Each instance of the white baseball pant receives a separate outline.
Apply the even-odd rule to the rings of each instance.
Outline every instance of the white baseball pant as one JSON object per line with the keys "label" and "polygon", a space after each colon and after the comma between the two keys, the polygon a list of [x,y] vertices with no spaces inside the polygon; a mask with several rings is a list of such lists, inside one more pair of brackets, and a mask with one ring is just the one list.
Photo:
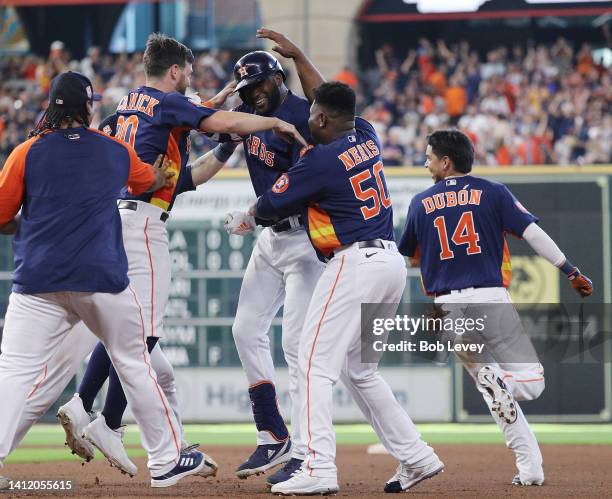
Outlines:
{"label": "white baseball pant", "polygon": [[[450,311],[452,315],[461,314],[462,304],[484,304],[485,313],[490,316],[496,310],[504,316],[496,321],[494,317],[488,317],[485,323],[494,325],[485,329],[481,336],[484,341],[487,354],[476,358],[465,352],[457,353],[467,371],[474,380],[477,388],[482,394],[490,410],[492,406],[492,398],[488,391],[479,385],[477,378],[478,372],[485,365],[490,365],[504,382],[516,401],[536,399],[545,388],[544,370],[529,339],[523,332],[519,317],[505,288],[501,287],[493,288],[469,288],[435,298],[435,304],[445,304],[444,309]],[[518,403],[515,403],[517,414],[516,422],[510,424],[500,418],[495,411],[490,411],[493,418],[503,433],[508,447],[515,453],[517,467],[521,476],[532,477],[542,475],[542,457],[537,440],[526,419]],[[522,362],[508,362],[495,358],[495,352],[500,350],[499,346],[520,353]],[[511,304],[508,306],[496,307],[492,304]]]}
{"label": "white baseball pant", "polygon": [[148,467],[153,476],[164,474],[174,467],[180,454],[180,441],[178,437],[178,424],[156,379],[146,347],[144,319],[141,306],[132,287],[128,286],[125,290],[117,294],[103,293],[62,292],[33,295],[11,293],[4,326],[0,359],[0,400],[11,401],[0,408],[0,461],[4,460],[9,452],[30,391],[36,378],[59,347],[71,328],[80,320],[103,341],[115,366],[140,429],[142,443],[148,454]]}
{"label": "white baseball pant", "polygon": [[[266,228],[259,235],[243,278],[235,320],[232,330],[237,350],[249,384],[255,385],[263,381],[274,381],[274,368],[268,334],[271,324],[279,309],[283,305],[282,332],[282,346],[289,373],[289,390],[292,407],[291,412],[293,456],[301,459],[305,454],[304,438],[300,433],[300,398],[298,392],[298,351],[301,333],[309,303],[317,282],[325,266],[319,261],[303,228],[299,228],[280,233],[273,232],[271,228]],[[257,445],[278,443],[270,434],[260,430],[257,435]]]}
{"label": "white baseball pant", "polygon": [[[164,210],[145,202],[137,201],[138,210],[120,209],[124,245],[128,260],[128,276],[142,304],[147,336],[163,337],[163,319],[168,301],[171,281],[171,263],[169,249],[168,235],[165,223],[160,218]],[[177,419],[181,423],[180,403],[177,394],[174,370],[158,343],[151,353],[152,361],[158,379]]]}
{"label": "white baseball pant", "polygon": [[[159,208],[143,202],[137,202],[139,207],[136,211],[124,209],[118,210],[121,216],[123,240],[128,260],[128,275],[141,303],[147,336],[160,336],[163,332],[163,316],[167,304],[170,284],[170,257],[168,249],[168,238],[165,223],[159,219],[163,211]],[[82,323],[78,323],[63,341],[62,346],[42,369],[27,400],[26,407],[11,446],[11,450],[18,446],[20,442],[30,428],[51,406],[61,395],[83,361],[91,352],[98,340]],[[158,383],[161,387],[179,423],[180,437],[182,440],[182,424],[173,368],[158,343],[150,353],[151,363],[157,375]]]}
{"label": "white baseball pant", "polygon": [[435,452],[421,438],[409,416],[395,398],[389,386],[377,370],[377,363],[361,363],[361,303],[372,303],[370,313],[383,318],[392,316],[396,311],[406,283],[406,269],[403,257],[398,253],[394,242],[385,242],[386,249],[372,248],[360,249],[356,243],[335,253],[318,282],[308,309],[299,349],[299,376],[302,393],[301,413],[301,430],[307,445],[306,469],[312,476],[335,477],[338,473],[335,465],[336,443],[332,420],[332,387],[341,378],[350,390],[356,402],[386,448],[396,459],[410,466],[418,466],[431,460]]}
{"label": "white baseball pant", "polygon": [[[22,417],[19,421],[15,435],[9,451],[16,449],[29,430],[50,408],[61,396],[79,368],[89,355],[99,340],[80,320],[70,331],[62,341],[61,346],[42,369],[29,392]],[[150,354],[151,364],[158,377],[158,383],[171,405],[171,398],[176,392],[172,368],[160,347],[156,346]],[[180,428],[181,420],[177,417]]]}
{"label": "white baseball pant", "polygon": [[80,320],[72,328],[61,342],[61,345],[42,369],[28,394],[23,412],[18,424],[14,438],[10,448],[11,452],[16,448],[34,423],[47,412],[52,405],[58,400],[85,359],[91,352],[99,340]]}

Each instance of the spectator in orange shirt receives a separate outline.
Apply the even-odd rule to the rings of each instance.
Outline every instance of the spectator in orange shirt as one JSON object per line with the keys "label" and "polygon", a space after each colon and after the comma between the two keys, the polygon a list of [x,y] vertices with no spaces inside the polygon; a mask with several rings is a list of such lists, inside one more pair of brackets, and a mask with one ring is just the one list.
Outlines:
{"label": "spectator in orange shirt", "polygon": [[349,67],[345,66],[339,73],[334,76],[333,80],[339,81],[344,83],[348,85],[354,89],[358,86],[358,79],[354,72],[351,71]]}
{"label": "spectator in orange shirt", "polygon": [[427,78],[427,83],[433,87],[438,95],[444,95],[447,87],[446,72],[446,65],[441,65],[440,68],[436,68]]}
{"label": "spectator in orange shirt", "polygon": [[450,85],[446,90],[444,94],[446,105],[447,113],[451,119],[452,122],[456,122],[459,117],[464,113],[467,103],[467,93],[463,85],[461,85],[461,80],[459,76],[453,75],[450,80]]}

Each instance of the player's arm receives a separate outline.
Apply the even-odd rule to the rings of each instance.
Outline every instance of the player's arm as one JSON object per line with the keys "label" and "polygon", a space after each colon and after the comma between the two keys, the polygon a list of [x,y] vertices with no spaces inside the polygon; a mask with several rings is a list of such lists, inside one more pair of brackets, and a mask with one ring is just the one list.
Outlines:
{"label": "player's arm", "polygon": [[316,154],[308,153],[306,155],[278,179],[271,188],[258,198],[257,202],[250,208],[249,215],[266,220],[276,220],[293,214],[318,199],[321,192],[325,189],[324,178],[324,172],[321,172],[321,161],[317,161]]}
{"label": "player's arm", "polygon": [[173,91],[165,97],[162,104],[161,123],[173,127],[182,126],[211,133],[224,133],[245,136],[262,131],[272,130],[278,135],[289,142],[297,141],[306,146],[306,142],[294,125],[274,117],[267,117],[232,111],[218,111],[193,102],[183,95]]}
{"label": "player's arm", "polygon": [[213,149],[195,160],[190,166],[192,180],[195,187],[208,181],[221,170],[234,151],[237,144],[232,142],[225,142],[219,144]]}
{"label": "player's arm", "polygon": [[8,157],[0,173],[0,233],[10,235],[16,232],[19,220],[18,215],[20,209],[23,201],[24,189],[24,184],[25,164],[27,153],[34,140],[29,140],[15,148]]}
{"label": "player's arm", "polygon": [[500,197],[501,203],[500,207],[503,229],[525,239],[536,253],[544,258],[557,267],[568,276],[572,286],[583,298],[592,295],[593,288],[591,280],[580,272],[578,268],[569,262],[557,245],[537,224],[538,219],[526,210],[505,186],[501,186]]}
{"label": "player's arm", "polygon": [[420,255],[416,229],[416,221],[420,204],[417,204],[416,197],[411,201],[407,214],[405,227],[400,239],[398,246],[398,250],[402,255],[406,256],[411,267],[420,267]]}
{"label": "player's arm", "polygon": [[523,232],[522,237],[531,247],[536,253],[547,260],[553,265],[559,268],[562,272],[566,274],[572,286],[583,298],[591,295],[593,290],[592,282],[588,277],[581,273],[579,269],[571,263],[551,237],[540,227],[535,223],[531,223]]}
{"label": "player's arm", "polygon": [[163,187],[172,185],[171,179],[175,174],[169,169],[173,162],[166,158],[161,153],[157,158],[153,166],[142,161],[137,155],[134,149],[128,144],[123,143],[129,153],[130,159],[130,167],[127,185],[135,196],[147,192],[153,192]]}
{"label": "player's arm", "polygon": [[278,118],[261,116],[245,113],[233,111],[218,111],[208,117],[202,119],[198,126],[199,129],[204,132],[237,134],[235,135],[246,136],[254,133],[263,131],[272,130],[278,135],[289,142],[296,141],[306,147],[307,143],[295,126]]}
{"label": "player's arm", "polygon": [[314,90],[326,81],[314,65],[298,46],[281,33],[265,28],[260,28],[255,35],[259,38],[265,38],[273,41],[276,45],[271,49],[284,57],[293,59],[300,81],[303,90],[306,97],[310,102],[314,102]]}
{"label": "player's arm", "polygon": [[224,88],[220,91],[213,97],[203,103],[204,106],[209,107],[215,109],[220,109],[223,105],[227,99],[235,90],[237,84],[237,80],[232,80],[226,84]]}

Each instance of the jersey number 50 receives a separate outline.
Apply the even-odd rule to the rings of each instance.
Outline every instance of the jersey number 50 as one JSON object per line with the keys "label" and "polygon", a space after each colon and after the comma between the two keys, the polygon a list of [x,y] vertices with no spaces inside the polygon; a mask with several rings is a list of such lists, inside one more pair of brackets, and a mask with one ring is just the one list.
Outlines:
{"label": "jersey number 50", "polygon": [[[473,215],[472,211],[467,211],[462,214],[452,235],[451,240],[456,246],[463,245],[467,245],[467,254],[470,255],[482,253],[479,244],[479,236],[475,229]],[[445,220],[444,216],[439,216],[434,221],[434,225],[437,230],[441,249],[440,254],[440,259],[445,260],[454,258],[454,252],[450,249]]]}
{"label": "jersey number 50", "polygon": [[383,178],[383,163],[379,160],[373,167],[373,171],[376,181],[377,189],[370,187],[366,189],[362,188],[361,184],[373,177],[369,169],[361,172],[349,178],[355,195],[360,201],[371,201],[373,206],[362,206],[361,210],[364,220],[367,220],[378,215],[381,209],[381,205],[385,208],[389,208],[392,203],[385,191],[385,184]]}
{"label": "jersey number 50", "polygon": [[[130,115],[126,117],[123,115],[119,115],[117,122],[117,128],[116,132],[115,137],[123,141],[129,143],[133,148],[135,141],[136,134],[139,124],[139,118],[135,115]],[[129,136],[126,135],[129,129]]]}

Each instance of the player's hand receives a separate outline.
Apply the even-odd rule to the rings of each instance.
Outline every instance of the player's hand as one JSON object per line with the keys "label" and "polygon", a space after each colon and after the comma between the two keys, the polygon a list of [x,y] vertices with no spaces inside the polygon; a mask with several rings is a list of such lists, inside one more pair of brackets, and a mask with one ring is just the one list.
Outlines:
{"label": "player's hand", "polygon": [[277,124],[273,128],[273,132],[288,142],[296,141],[304,146],[308,146],[308,143],[306,141],[298,131],[295,126],[282,120],[277,119]]}
{"label": "player's hand", "polygon": [[256,225],[254,217],[244,212],[236,211],[227,214],[224,223],[224,227],[227,233],[231,235],[232,234],[243,236],[254,231]]}
{"label": "player's hand", "polygon": [[171,187],[174,183],[173,177],[175,176],[175,172],[173,171],[176,167],[175,163],[163,154],[159,154],[153,166],[156,173],[157,180],[161,185],[157,188],[164,187]]}
{"label": "player's hand", "polygon": [[281,56],[294,59],[302,55],[301,49],[283,34],[266,28],[259,28],[256,33],[256,38],[264,38],[272,41],[276,44],[272,48],[272,50],[280,54]]}
{"label": "player's hand", "polygon": [[568,275],[570,282],[575,291],[583,297],[587,297],[591,295],[593,291],[593,287],[592,282],[588,277],[581,273],[579,269],[575,268],[573,272]]}
{"label": "player's hand", "polygon": [[225,102],[230,95],[235,92],[235,88],[238,82],[232,79],[231,81],[227,83],[223,89],[208,101],[207,100],[207,104],[211,107],[215,109],[219,109]]}

